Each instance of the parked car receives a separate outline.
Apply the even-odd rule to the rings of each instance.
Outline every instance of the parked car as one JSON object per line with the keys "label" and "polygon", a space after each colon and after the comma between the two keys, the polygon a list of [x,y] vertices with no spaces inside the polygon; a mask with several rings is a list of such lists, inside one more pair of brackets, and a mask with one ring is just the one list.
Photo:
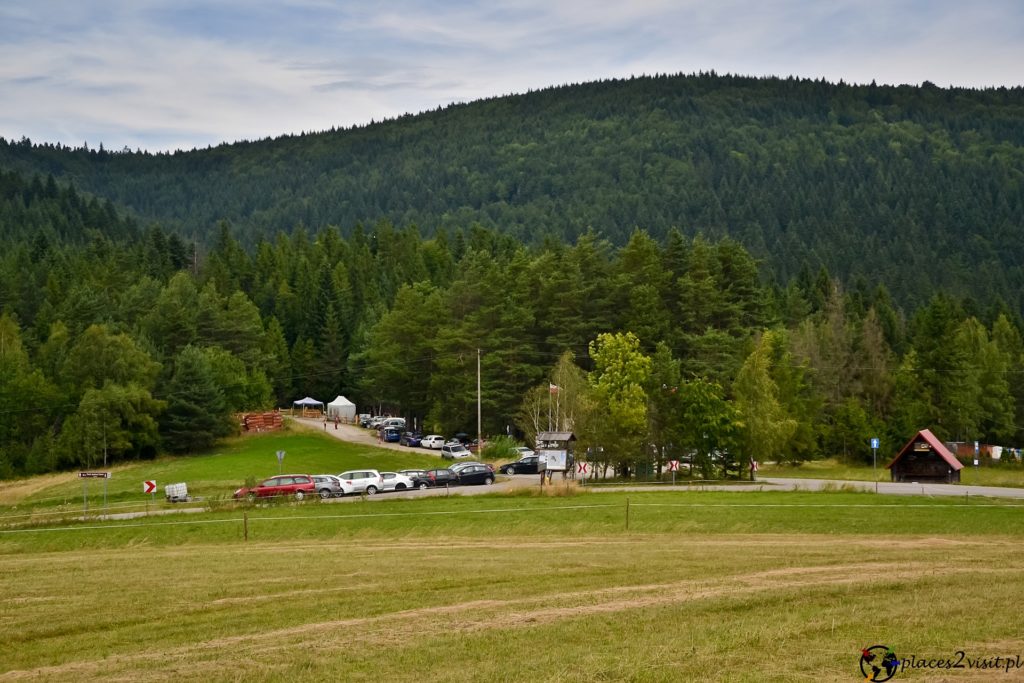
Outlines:
{"label": "parked car", "polygon": [[439,435],[426,435],[421,441],[420,446],[429,449],[439,449],[445,444],[445,439]]}
{"label": "parked car", "polygon": [[400,474],[407,476],[412,482],[413,487],[421,490],[430,487],[432,483],[425,470],[412,469],[400,470]]}
{"label": "parked car", "polygon": [[364,428],[368,428],[372,419],[372,416],[368,414],[359,414],[359,424]]}
{"label": "parked car", "polygon": [[370,419],[367,426],[372,429],[379,429],[387,418],[381,416],[377,416]]}
{"label": "parked car", "polygon": [[232,496],[237,499],[246,498],[250,500],[279,496],[292,496],[297,500],[301,500],[308,495],[314,495],[316,491],[316,485],[311,475],[293,475],[280,475],[263,480],[254,487],[250,488],[243,487],[236,490]]}
{"label": "parked car", "polygon": [[380,473],[376,470],[350,470],[337,475],[341,480],[351,486],[354,493],[364,493],[368,495],[373,495],[382,489],[382,478]]}
{"label": "parked car", "polygon": [[459,459],[469,458],[472,454],[465,446],[461,444],[445,444],[441,449],[441,457],[444,459],[454,460]]}
{"label": "parked car", "polygon": [[398,429],[392,428],[384,428],[382,431],[382,441],[389,443],[399,443],[401,438],[401,433]]}
{"label": "parked car", "polygon": [[341,497],[353,491],[352,487],[340,479],[335,475],[313,475],[313,479],[316,484],[316,490],[322,500],[333,497]]}
{"label": "parked car", "polygon": [[500,472],[508,475],[519,474],[534,474],[538,473],[539,456],[533,454],[522,458],[516,462],[503,464],[498,468]]}
{"label": "parked car", "polygon": [[405,430],[406,426],[406,420],[403,418],[393,418],[388,418],[383,421],[382,426],[385,428],[391,428],[396,429],[400,431]]}
{"label": "parked car", "polygon": [[459,484],[465,485],[476,484],[489,485],[493,484],[495,478],[493,470],[485,464],[472,464],[458,471],[456,475]]}
{"label": "parked car", "polygon": [[448,467],[457,474],[464,469],[471,466],[482,465],[488,468],[493,472],[494,468],[489,464],[483,463],[476,461],[461,461],[453,464]]}
{"label": "parked car", "polygon": [[413,447],[420,446],[422,439],[422,434],[419,432],[404,432],[401,436],[399,443],[406,446]]}
{"label": "parked car", "polygon": [[381,472],[382,482],[382,491],[402,491],[414,488],[414,483],[411,478],[403,474],[395,472],[386,472]]}
{"label": "parked car", "polygon": [[520,446],[515,448],[521,459],[528,456],[532,456],[536,454],[534,450],[526,446]]}
{"label": "parked car", "polygon": [[449,469],[445,468],[441,468],[426,471],[426,473],[430,486],[444,486],[450,484],[457,484],[458,480],[457,475]]}

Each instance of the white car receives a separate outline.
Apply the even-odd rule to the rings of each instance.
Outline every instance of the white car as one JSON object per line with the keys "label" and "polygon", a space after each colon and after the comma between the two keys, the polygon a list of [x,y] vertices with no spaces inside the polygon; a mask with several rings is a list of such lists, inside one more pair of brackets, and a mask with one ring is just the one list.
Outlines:
{"label": "white car", "polygon": [[410,490],[414,488],[414,483],[412,479],[406,475],[394,472],[381,472],[382,482],[382,491],[397,491]]}
{"label": "white car", "polygon": [[421,441],[421,447],[431,449],[440,449],[445,443],[444,437],[439,435],[426,435]]}
{"label": "white car", "polygon": [[525,446],[515,447],[515,451],[519,454],[520,459],[527,457],[532,456],[536,454],[534,450]]}
{"label": "white car", "polygon": [[452,459],[450,460],[470,458],[472,454],[465,446],[460,443],[455,443],[451,444],[445,444],[441,449],[441,457],[444,459]]}
{"label": "white car", "polygon": [[342,482],[352,487],[353,493],[364,493],[367,495],[374,495],[383,488],[383,484],[381,474],[376,470],[351,470],[337,475]]}

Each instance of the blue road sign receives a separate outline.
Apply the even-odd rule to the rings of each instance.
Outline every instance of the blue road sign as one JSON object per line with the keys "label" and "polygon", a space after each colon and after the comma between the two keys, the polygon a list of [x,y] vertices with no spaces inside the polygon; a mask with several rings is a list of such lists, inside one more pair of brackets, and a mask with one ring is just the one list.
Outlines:
{"label": "blue road sign", "polygon": [[880,442],[879,438],[875,437],[877,438],[873,438],[870,440],[871,448],[874,449],[878,449],[879,447]]}

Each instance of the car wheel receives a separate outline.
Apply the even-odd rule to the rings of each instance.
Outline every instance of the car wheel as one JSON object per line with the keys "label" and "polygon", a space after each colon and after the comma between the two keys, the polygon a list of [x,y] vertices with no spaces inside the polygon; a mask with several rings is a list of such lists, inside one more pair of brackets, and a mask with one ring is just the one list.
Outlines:
{"label": "car wheel", "polygon": [[493,484],[494,480],[493,477],[489,476],[485,478],[484,483],[484,484],[489,486],[489,485]]}
{"label": "car wheel", "polygon": [[300,490],[301,491],[296,491],[294,495],[295,500],[299,501],[303,500],[305,496],[304,492]]}
{"label": "car wheel", "polygon": [[368,486],[365,491],[366,495],[371,496],[376,494],[378,489],[374,486]]}
{"label": "car wheel", "polygon": [[405,484],[404,483],[400,483],[396,485],[395,490],[398,491],[402,491],[406,489],[407,488]]}
{"label": "car wheel", "polygon": [[514,468],[510,467],[509,467],[504,470],[504,474],[509,475],[513,475],[516,473],[515,472]]}
{"label": "car wheel", "polygon": [[425,482],[420,482],[417,488],[420,490],[424,490],[428,488],[428,484]]}
{"label": "car wheel", "polygon": [[332,494],[331,490],[327,488],[322,488],[319,492],[321,499],[326,499],[330,498]]}

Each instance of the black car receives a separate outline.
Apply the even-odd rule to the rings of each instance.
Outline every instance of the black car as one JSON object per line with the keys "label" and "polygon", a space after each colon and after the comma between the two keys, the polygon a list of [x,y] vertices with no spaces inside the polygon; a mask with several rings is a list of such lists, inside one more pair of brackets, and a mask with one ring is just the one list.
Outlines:
{"label": "black car", "polygon": [[463,467],[457,474],[458,483],[464,485],[480,484],[485,485],[491,485],[494,481],[494,474],[492,470],[489,466],[481,464],[476,464]]}
{"label": "black car", "polygon": [[409,469],[399,471],[413,481],[413,487],[421,490],[429,487],[433,485],[431,480],[425,470]]}
{"label": "black car", "polygon": [[534,455],[524,457],[518,461],[511,463],[504,464],[499,467],[499,471],[505,474],[534,474],[538,473],[539,456]]}
{"label": "black car", "polygon": [[430,486],[445,486],[451,484],[458,484],[459,482],[457,475],[449,469],[445,468],[440,468],[426,471],[426,475]]}

